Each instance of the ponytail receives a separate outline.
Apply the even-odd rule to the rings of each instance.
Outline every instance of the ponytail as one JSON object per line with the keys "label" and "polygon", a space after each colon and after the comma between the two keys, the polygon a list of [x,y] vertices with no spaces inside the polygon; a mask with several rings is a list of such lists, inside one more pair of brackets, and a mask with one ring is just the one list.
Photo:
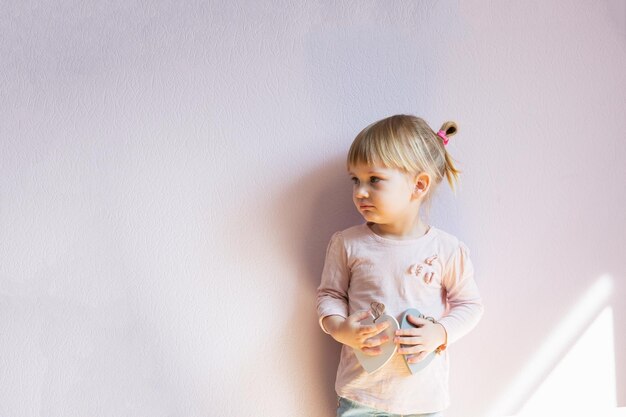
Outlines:
{"label": "ponytail", "polygon": [[[455,184],[459,184],[459,174],[462,172],[456,168],[453,162],[452,158],[444,146],[445,165],[444,170],[445,175],[448,182],[453,192],[456,192],[455,188]],[[449,138],[457,133],[458,128],[455,122],[451,121],[447,121],[440,127],[440,132],[444,132],[446,137]]]}

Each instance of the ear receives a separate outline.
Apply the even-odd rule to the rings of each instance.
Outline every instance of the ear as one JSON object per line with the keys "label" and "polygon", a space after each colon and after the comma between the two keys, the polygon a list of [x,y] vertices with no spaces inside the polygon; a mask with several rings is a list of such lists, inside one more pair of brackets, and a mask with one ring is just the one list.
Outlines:
{"label": "ear", "polygon": [[414,194],[417,198],[421,198],[425,197],[429,189],[431,181],[429,174],[423,172],[416,176],[414,181],[415,185]]}

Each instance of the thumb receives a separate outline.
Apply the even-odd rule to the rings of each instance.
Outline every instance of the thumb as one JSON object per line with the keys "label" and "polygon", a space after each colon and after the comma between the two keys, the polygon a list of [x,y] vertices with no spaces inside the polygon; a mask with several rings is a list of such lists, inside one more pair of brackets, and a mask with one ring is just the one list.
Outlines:
{"label": "thumb", "polygon": [[427,320],[418,316],[408,315],[408,321],[413,324],[419,327],[429,323],[431,322]]}
{"label": "thumb", "polygon": [[350,316],[351,321],[356,322],[358,322],[366,319],[370,317],[370,313],[369,310],[363,310],[355,312],[352,316]]}

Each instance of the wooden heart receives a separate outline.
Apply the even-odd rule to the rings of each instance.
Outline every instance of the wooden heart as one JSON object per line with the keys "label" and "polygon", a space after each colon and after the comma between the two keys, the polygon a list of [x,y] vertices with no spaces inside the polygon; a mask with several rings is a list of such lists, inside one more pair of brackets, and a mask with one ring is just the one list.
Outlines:
{"label": "wooden heart", "polygon": [[360,350],[354,349],[354,352],[361,366],[370,374],[378,370],[388,363],[395,354],[398,346],[393,342],[396,330],[399,329],[398,321],[393,317],[386,314],[381,314],[376,320],[371,316],[360,322],[363,324],[377,324],[383,321],[387,321],[391,324],[386,329],[377,336],[388,335],[389,341],[379,346],[383,352],[378,355],[371,356],[364,353]]}
{"label": "wooden heart", "polygon": [[[430,352],[422,361],[415,363],[407,363],[407,355],[402,355],[409,370],[412,375],[420,371],[430,364],[435,357],[435,352]],[[401,322],[401,329],[412,328],[418,327],[408,321],[408,315],[422,317],[422,314],[416,309],[408,309],[403,315]],[[403,347],[411,347],[411,345],[400,345]]]}

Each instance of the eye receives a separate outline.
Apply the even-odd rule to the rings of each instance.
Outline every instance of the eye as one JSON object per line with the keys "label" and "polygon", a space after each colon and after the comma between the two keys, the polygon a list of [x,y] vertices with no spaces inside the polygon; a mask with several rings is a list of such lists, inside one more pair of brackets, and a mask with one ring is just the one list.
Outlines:
{"label": "eye", "polygon": [[355,185],[359,183],[359,182],[358,178],[354,177],[351,177],[351,180]]}
{"label": "eye", "polygon": [[377,183],[381,181],[381,179],[379,177],[373,176],[371,177],[370,178],[370,182],[373,183]]}

